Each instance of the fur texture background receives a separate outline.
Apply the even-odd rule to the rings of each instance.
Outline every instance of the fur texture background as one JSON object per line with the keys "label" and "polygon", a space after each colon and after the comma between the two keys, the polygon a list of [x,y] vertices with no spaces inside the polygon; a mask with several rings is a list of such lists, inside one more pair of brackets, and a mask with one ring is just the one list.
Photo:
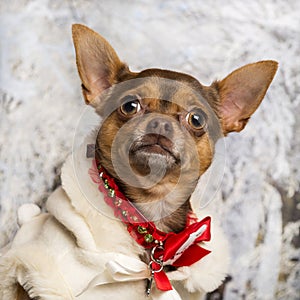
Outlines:
{"label": "fur texture background", "polygon": [[0,172],[0,245],[6,244],[13,236],[16,229],[16,209],[24,202],[34,202],[43,205],[44,201],[57,184],[61,164],[72,149],[74,130],[82,112],[85,108],[81,95],[71,38],[71,24],[76,22],[86,24],[107,38],[122,59],[127,62],[133,71],[151,67],[167,68],[192,74],[204,84],[209,84],[215,79],[220,79],[239,66],[263,59],[273,59],[279,61],[279,70],[263,103],[242,133],[230,135],[226,140],[226,163],[222,185],[212,203],[218,210],[232,247],[231,281],[226,285],[225,299],[300,299],[300,189],[300,117],[300,2],[291,0],[273,0],[244,2],[236,0],[224,1],[219,0],[211,1],[119,1],[73,0],[65,1],[43,0],[11,0],[0,3]]}

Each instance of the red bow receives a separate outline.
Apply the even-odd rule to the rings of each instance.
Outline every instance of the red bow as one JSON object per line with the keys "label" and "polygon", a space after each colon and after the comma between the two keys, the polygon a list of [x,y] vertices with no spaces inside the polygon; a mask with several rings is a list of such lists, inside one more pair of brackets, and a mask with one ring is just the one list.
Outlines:
{"label": "red bow", "polygon": [[[207,217],[202,220],[186,227],[183,231],[177,234],[173,233],[169,233],[166,238],[162,247],[157,247],[157,251],[155,251],[153,256],[156,261],[162,260],[166,265],[170,265],[176,267],[189,266],[198,261],[211,252],[210,251],[199,246],[198,243],[205,241],[209,241],[211,237],[210,232],[210,226],[211,218]],[[173,289],[169,280],[163,269],[159,272],[155,272],[154,275],[155,281],[158,289],[165,291]],[[154,262],[152,266],[154,270],[160,270],[160,264]]]}

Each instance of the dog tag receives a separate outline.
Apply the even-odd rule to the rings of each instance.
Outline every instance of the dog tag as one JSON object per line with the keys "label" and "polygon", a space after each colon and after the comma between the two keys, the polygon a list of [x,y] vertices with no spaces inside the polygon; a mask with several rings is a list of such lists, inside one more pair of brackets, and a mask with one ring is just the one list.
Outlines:
{"label": "dog tag", "polygon": [[95,156],[95,144],[87,144],[86,154],[86,158],[94,158]]}
{"label": "dog tag", "polygon": [[153,282],[154,276],[154,272],[152,269],[151,273],[151,277],[148,279],[147,279],[146,294],[148,298],[150,295]]}

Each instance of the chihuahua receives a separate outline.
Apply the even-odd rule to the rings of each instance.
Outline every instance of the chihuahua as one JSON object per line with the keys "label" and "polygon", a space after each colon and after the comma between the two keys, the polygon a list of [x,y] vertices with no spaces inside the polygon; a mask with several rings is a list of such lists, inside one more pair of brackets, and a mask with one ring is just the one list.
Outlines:
{"label": "chihuahua", "polygon": [[[250,64],[236,70],[222,80],[213,82],[210,86],[204,86],[195,78],[186,74],[160,69],[147,69],[140,72],[132,72],[119,58],[109,43],[97,33],[81,25],[73,25],[73,36],[78,70],[82,83],[82,89],[85,102],[95,108],[97,113],[104,118],[96,140],[96,158],[100,163],[115,180],[127,198],[134,203],[148,220],[153,220],[158,228],[166,232],[180,232],[185,228],[188,215],[191,211],[190,197],[195,189],[200,177],[212,163],[216,141],[231,132],[238,132],[242,130],[260,104],[277,70],[277,62],[269,60]],[[159,175],[160,180],[154,180]]]}
{"label": "chihuahua", "polygon": [[[191,198],[201,177],[212,164],[217,141],[231,132],[238,132],[242,130],[263,99],[277,69],[277,62],[269,60],[248,64],[234,71],[222,80],[213,82],[210,86],[205,86],[188,74],[159,69],[147,69],[140,72],[132,72],[126,64],[122,62],[110,44],[100,35],[84,25],[75,24],[72,29],[78,70],[82,85],[82,91],[86,103],[92,106],[102,119],[94,141],[94,172],[104,199],[121,222],[92,212],[87,213],[83,211],[84,204],[77,205],[80,192],[69,192],[63,176],[63,188],[57,191],[48,201],[47,207],[49,212],[68,229],[64,234],[72,233],[75,238],[74,245],[69,254],[86,247],[80,258],[68,258],[58,264],[52,256],[46,269],[43,262],[35,263],[35,271],[38,264],[50,274],[51,264],[59,266],[61,278],[49,284],[38,276],[36,281],[25,273],[30,269],[27,264],[18,280],[18,299],[28,299],[36,297],[43,299],[143,299],[148,296],[154,299],[201,299],[204,293],[212,291],[222,283],[228,271],[228,253],[226,239],[210,214],[194,212]],[[77,218],[85,219],[88,226],[82,224],[72,231],[67,211],[76,210]],[[83,261],[88,252],[100,253],[102,265],[89,258],[84,265]],[[89,242],[90,235],[86,234],[83,240],[79,236],[84,229],[92,233],[96,242]],[[67,197],[75,199],[70,206],[65,205],[63,209],[57,209],[58,203],[67,203]],[[63,237],[56,249],[66,252],[68,240],[63,248]],[[51,238],[43,257],[56,242]],[[96,270],[110,271],[110,275],[96,274]],[[116,254],[107,260],[103,258],[110,251]],[[115,278],[125,274],[133,279]],[[7,259],[7,265],[16,265]],[[79,282],[76,276],[81,274],[82,278]],[[94,270],[88,274],[87,268]],[[81,268],[74,266],[80,263]],[[44,284],[43,288],[35,287]],[[39,244],[35,249],[43,247]],[[68,263],[67,267],[61,266]]]}

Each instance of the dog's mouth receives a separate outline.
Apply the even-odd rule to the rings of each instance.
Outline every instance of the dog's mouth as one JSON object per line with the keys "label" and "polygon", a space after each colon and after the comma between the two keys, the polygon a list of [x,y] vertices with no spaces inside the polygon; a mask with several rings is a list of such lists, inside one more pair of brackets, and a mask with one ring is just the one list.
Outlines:
{"label": "dog's mouth", "polygon": [[135,141],[132,145],[130,149],[130,154],[136,157],[141,159],[145,159],[151,156],[156,156],[161,159],[166,160],[170,163],[177,164],[180,162],[179,153],[174,149],[174,145],[172,141],[164,136],[157,134],[148,134]]}

